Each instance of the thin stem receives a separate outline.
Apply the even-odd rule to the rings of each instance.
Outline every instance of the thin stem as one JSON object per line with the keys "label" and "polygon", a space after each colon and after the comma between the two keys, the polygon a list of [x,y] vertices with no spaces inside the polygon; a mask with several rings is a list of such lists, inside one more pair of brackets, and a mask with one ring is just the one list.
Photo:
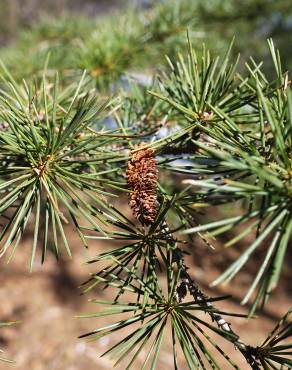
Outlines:
{"label": "thin stem", "polygon": [[212,311],[217,311],[216,309],[210,301],[210,297],[203,293],[199,286],[189,274],[188,272],[188,268],[185,263],[181,249],[177,245],[176,241],[170,232],[170,231],[165,221],[162,227],[162,232],[165,234],[166,238],[172,247],[175,247],[174,252],[174,260],[181,272],[180,271],[181,284],[177,288],[177,296],[179,301],[182,301],[185,297],[188,290],[197,304],[203,307],[208,307],[212,310],[207,311],[213,322],[215,322],[219,328],[234,335],[236,338],[233,343],[238,350],[242,353],[252,370],[261,370],[260,366],[257,360],[258,353],[256,348],[250,346],[241,341],[239,335],[234,332],[231,327],[231,324],[226,321],[221,315]]}

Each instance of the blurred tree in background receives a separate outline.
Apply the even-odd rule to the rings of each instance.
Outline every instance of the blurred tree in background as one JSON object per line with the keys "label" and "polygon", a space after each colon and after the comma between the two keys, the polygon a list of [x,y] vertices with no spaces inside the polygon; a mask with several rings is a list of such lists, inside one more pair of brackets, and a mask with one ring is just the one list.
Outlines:
{"label": "blurred tree in background", "polygon": [[[266,57],[265,39],[272,37],[276,45],[283,50],[283,66],[288,69],[291,65],[291,56],[289,52],[289,46],[291,42],[292,17],[291,2],[282,0],[274,1],[253,0],[244,2],[235,0],[189,1],[135,1],[66,1],[33,1],[1,0],[2,15],[0,40],[5,41],[14,38],[15,44],[3,55],[10,54],[12,67],[21,60],[23,65],[29,57],[26,68],[21,68],[23,76],[42,68],[44,60],[43,54],[54,48],[52,59],[52,66],[59,69],[92,67],[96,75],[98,70],[105,70],[104,66],[99,64],[102,59],[106,58],[108,64],[119,64],[114,70],[124,70],[125,63],[129,68],[139,69],[148,58],[148,54],[156,53],[156,61],[162,64],[164,54],[170,55],[180,50],[180,44],[184,42],[185,31],[188,27],[192,33],[195,44],[199,46],[203,39],[207,46],[218,51],[236,36],[236,45],[233,52],[243,54],[242,63],[255,50],[260,61]],[[94,16],[99,16],[105,11],[116,9],[117,5],[124,8],[116,17],[128,19],[129,8],[137,7],[144,8],[144,14],[128,22],[118,21],[118,25],[112,19],[94,21]],[[122,40],[115,40],[118,34],[127,44],[127,53],[116,50],[115,43],[121,45]],[[102,54],[109,53],[113,55],[93,55],[99,52],[102,44]],[[115,29],[111,32],[107,31],[113,24]],[[62,50],[65,45],[71,49]],[[143,53],[141,58],[137,58],[139,54]],[[44,21],[36,21],[45,17]],[[21,31],[24,26],[26,31]],[[91,20],[87,19],[90,14]],[[115,53],[119,54],[118,59]]]}
{"label": "blurred tree in background", "polygon": [[[107,73],[113,76],[113,80],[126,69],[145,70],[145,65],[152,70],[164,64],[164,54],[171,56],[176,54],[184,44],[186,28],[190,30],[195,47],[203,42],[217,52],[226,47],[235,35],[236,41],[233,53],[242,55],[241,64],[247,59],[253,50],[257,50],[257,59],[262,60],[267,57],[266,39],[272,37],[276,46],[283,50],[282,60],[284,68],[291,68],[292,60],[289,46],[291,42],[292,14],[291,2],[282,0],[274,1],[252,0],[243,2],[235,0],[190,1],[186,0],[176,1],[126,1],[118,2],[119,7],[124,8],[118,14],[119,22],[116,16],[95,19],[94,16],[100,16],[103,11],[116,9],[117,1],[50,1],[46,2],[24,1],[9,1],[1,0],[1,15],[4,19],[0,23],[2,28],[0,39],[4,40],[14,39],[13,46],[3,49],[1,55],[17,77],[25,77],[42,69],[47,53],[51,52],[50,67],[65,70],[88,69],[95,77],[99,84],[104,85],[103,79],[108,82]],[[266,63],[266,68],[271,70],[271,64]],[[45,19],[40,23],[36,21],[40,19]],[[137,5],[140,10],[133,10]],[[22,31],[23,26],[26,30]]]}
{"label": "blurred tree in background", "polygon": [[32,24],[36,23],[43,17],[58,18],[64,14],[90,16],[99,16],[103,15],[109,11],[125,6],[128,0],[48,0],[40,1],[36,0],[1,0],[0,3],[1,12],[0,17],[0,33],[1,31],[0,40],[1,43],[6,43],[16,38],[18,31],[20,31],[24,28],[30,28]]}

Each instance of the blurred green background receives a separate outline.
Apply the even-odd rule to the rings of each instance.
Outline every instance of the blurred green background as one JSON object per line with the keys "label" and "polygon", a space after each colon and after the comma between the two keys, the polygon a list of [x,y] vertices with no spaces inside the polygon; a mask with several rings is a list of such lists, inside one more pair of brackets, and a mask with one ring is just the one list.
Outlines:
{"label": "blurred green background", "polygon": [[[153,71],[165,63],[164,53],[172,57],[179,51],[184,52],[186,41],[186,30],[188,29],[195,47],[200,49],[203,42],[215,52],[224,50],[235,35],[234,55],[241,54],[241,66],[252,55],[257,62],[267,58],[268,52],[266,38],[272,38],[281,52],[284,66],[291,69],[292,63],[291,43],[292,39],[292,0],[248,0],[244,1],[234,0],[123,0],[50,0],[43,1],[30,0],[0,0],[0,56],[16,78],[29,78],[42,69],[48,52],[50,52],[50,67],[64,71],[78,71],[87,69],[99,87],[105,87],[118,78],[126,70]],[[265,61],[266,69],[270,69],[269,61]]]}
{"label": "blurred green background", "polygon": [[32,25],[43,17],[49,16],[53,18],[59,17],[65,14],[81,14],[93,17],[96,15],[104,15],[104,13],[123,6],[127,3],[127,0],[40,0],[0,0],[0,43],[3,45],[16,38],[19,30],[23,28],[30,28]]}

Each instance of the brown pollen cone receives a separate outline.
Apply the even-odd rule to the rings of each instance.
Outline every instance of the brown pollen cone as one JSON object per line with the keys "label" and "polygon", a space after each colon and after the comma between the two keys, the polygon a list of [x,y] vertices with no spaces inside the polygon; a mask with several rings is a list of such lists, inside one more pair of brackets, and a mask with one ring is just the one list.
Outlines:
{"label": "brown pollen cone", "polygon": [[127,174],[128,185],[130,190],[131,190],[129,204],[132,209],[135,216],[143,225],[148,225],[152,224],[157,214],[157,185],[158,173],[156,165],[156,161],[154,155],[154,150],[150,148],[145,148],[138,150],[141,147],[145,146],[145,142],[140,144],[136,145],[131,153],[131,157],[128,163]]}

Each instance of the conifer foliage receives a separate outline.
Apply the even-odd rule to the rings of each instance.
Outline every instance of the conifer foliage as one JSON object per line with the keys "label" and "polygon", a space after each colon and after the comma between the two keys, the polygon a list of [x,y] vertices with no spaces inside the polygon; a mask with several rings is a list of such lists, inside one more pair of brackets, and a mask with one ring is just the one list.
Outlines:
{"label": "conifer foliage", "polygon": [[[263,343],[256,346],[245,343],[232,327],[232,322],[242,315],[220,309],[221,300],[229,298],[208,296],[196,282],[196,273],[189,268],[186,261],[195,246],[195,234],[210,246],[214,237],[224,235],[227,247],[235,247],[239,242],[245,245],[236,258],[212,285],[230,281],[257,255],[258,268],[242,303],[252,302],[249,316],[253,317],[256,309],[265,305],[272,292],[277,286],[291,245],[292,233],[292,96],[289,73],[283,71],[279,53],[270,39],[268,44],[274,67],[274,76],[271,80],[265,74],[263,65],[251,58],[244,72],[239,73],[238,60],[232,61],[232,44],[223,57],[214,57],[205,47],[197,54],[188,36],[185,55],[169,58],[166,67],[149,89],[134,85],[117,98],[106,99],[97,92],[91,79],[84,74],[79,82],[63,86],[56,73],[53,78],[45,68],[42,78],[32,82],[16,82],[5,67],[1,66],[0,111],[0,167],[1,257],[10,259],[17,251],[26,232],[32,231],[33,239],[29,265],[31,270],[40,247],[42,263],[49,250],[58,256],[61,244],[71,256],[67,235],[69,227],[74,228],[85,247],[97,240],[105,240],[112,246],[89,261],[96,272],[83,285],[84,292],[98,294],[98,286],[112,291],[112,301],[96,299],[92,302],[100,309],[84,317],[109,317],[115,321],[81,336],[96,339],[120,331],[121,339],[105,352],[126,369],[133,368],[142,357],[142,369],[156,369],[162,345],[170,338],[174,369],[211,369],[239,368],[235,361],[216,343],[219,337],[242,353],[247,369],[288,369],[292,367],[291,309],[282,319]],[[220,211],[222,206],[236,207],[240,213],[230,217]],[[252,242],[246,243],[246,235],[253,235]],[[112,129],[107,126],[109,117],[113,123]],[[197,210],[207,209],[204,216]]]}
{"label": "conifer foliage", "polygon": [[[111,316],[124,314],[126,318],[86,334],[95,339],[127,328],[125,337],[104,353],[115,358],[117,365],[126,358],[130,369],[140,355],[145,354],[142,367],[155,368],[160,350],[167,331],[172,332],[173,359],[174,369],[180,368],[178,354],[182,352],[189,369],[222,368],[217,361],[219,353],[231,368],[239,368],[229,355],[216,345],[216,334],[232,343],[243,354],[247,366],[253,369],[291,368],[291,321],[290,310],[264,343],[256,347],[242,341],[239,333],[234,332],[227,316],[241,316],[219,310],[220,300],[227,297],[209,297],[202,291],[185,262],[186,242],[180,237],[196,233],[208,243],[209,238],[237,228],[241,230],[226,244],[231,247],[250,233],[254,233],[254,240],[213,284],[217,284],[233,278],[260,247],[262,263],[242,303],[252,300],[250,317],[259,305],[263,306],[277,284],[291,237],[291,121],[291,93],[288,75],[282,72],[279,54],[269,40],[270,52],[275,65],[275,80],[269,83],[260,66],[252,61],[243,77],[237,73],[235,64],[230,61],[230,48],[222,60],[211,57],[209,51],[203,50],[201,59],[197,56],[189,41],[188,57],[174,62],[169,61],[169,67],[159,78],[159,88],[149,93],[166,104],[167,118],[163,123],[169,134],[159,139],[151,133],[147,141],[131,140],[127,174],[130,199],[129,204],[133,208],[138,224],[129,219],[115,225],[117,229],[109,234],[110,240],[124,240],[125,245],[99,255],[90,262],[102,266],[85,285],[86,292],[100,285],[116,291],[111,302],[93,300],[96,305],[110,305],[109,309],[101,309],[90,317]],[[198,218],[195,207],[215,207],[232,203],[241,205],[242,214],[207,222]],[[173,189],[163,183],[162,173],[167,169],[180,184]],[[199,316],[199,311],[205,312],[209,318]],[[183,181],[178,175],[183,173]]]}

